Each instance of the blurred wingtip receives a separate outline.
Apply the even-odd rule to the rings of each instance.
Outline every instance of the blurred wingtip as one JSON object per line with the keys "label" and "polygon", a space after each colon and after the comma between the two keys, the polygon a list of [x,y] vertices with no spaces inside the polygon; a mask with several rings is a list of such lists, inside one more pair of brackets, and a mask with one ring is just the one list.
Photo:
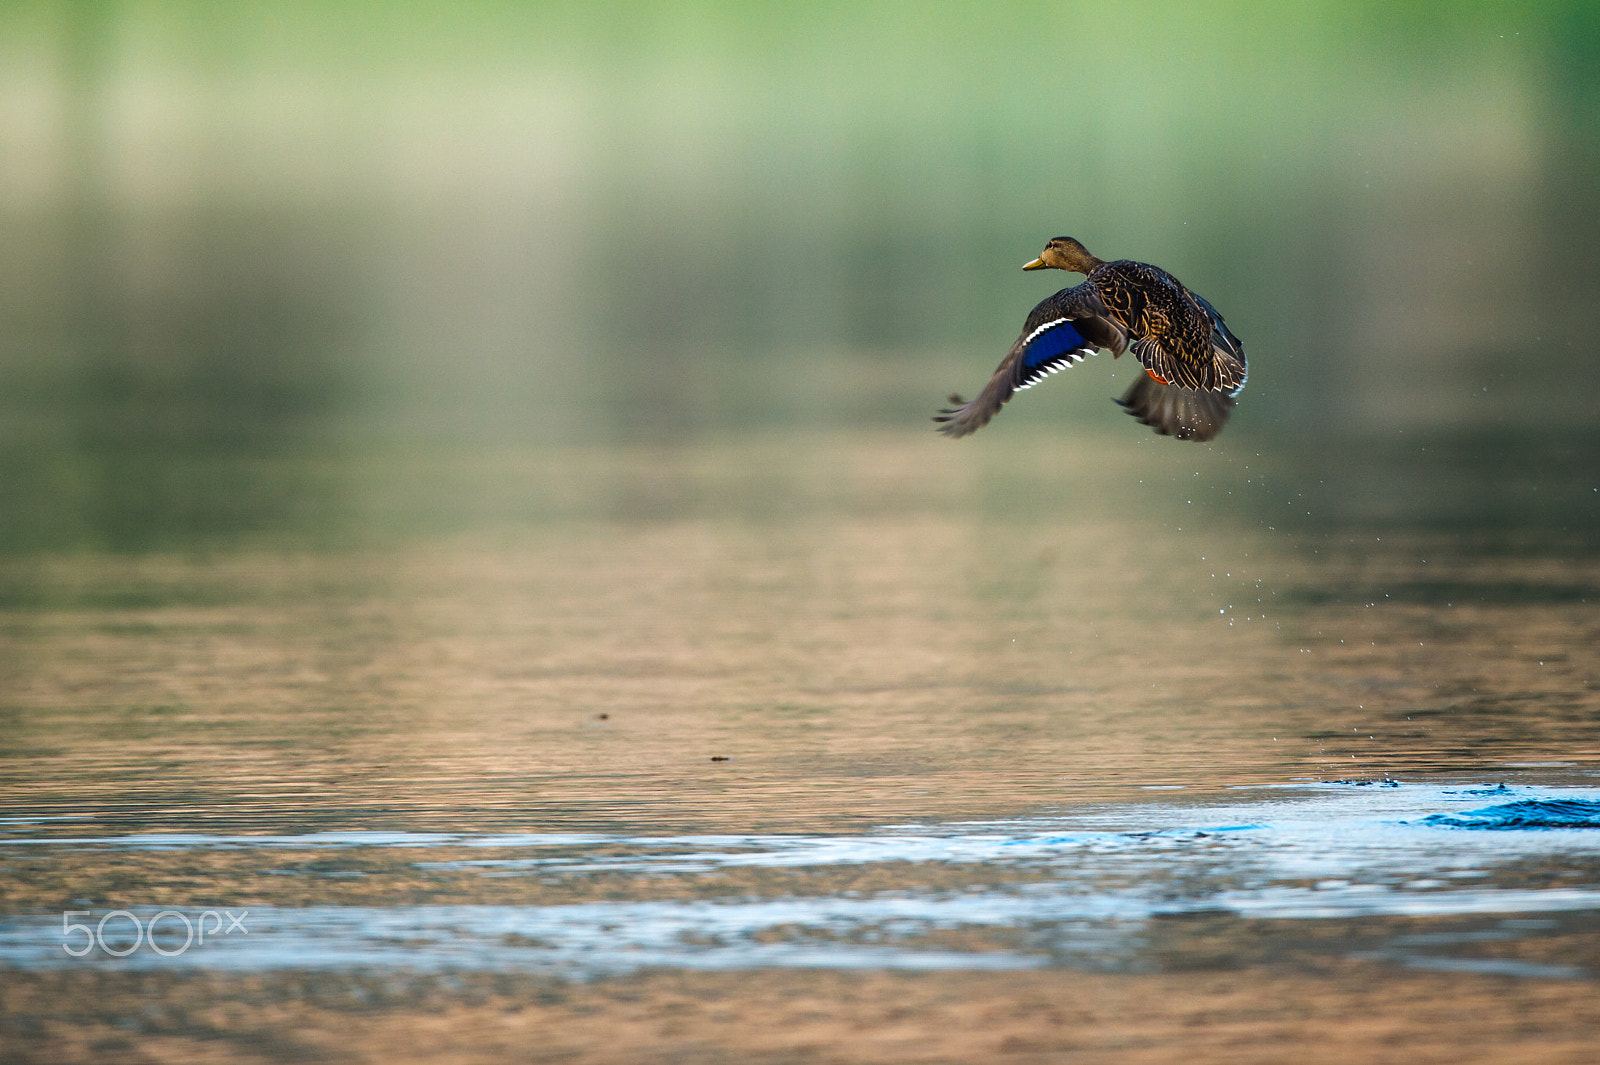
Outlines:
{"label": "blurred wingtip", "polygon": [[967,413],[968,404],[964,403],[959,395],[951,395],[950,402],[958,405],[951,408],[940,409],[932,418],[936,424],[936,431],[951,438],[958,438],[970,434],[976,427],[962,417]]}

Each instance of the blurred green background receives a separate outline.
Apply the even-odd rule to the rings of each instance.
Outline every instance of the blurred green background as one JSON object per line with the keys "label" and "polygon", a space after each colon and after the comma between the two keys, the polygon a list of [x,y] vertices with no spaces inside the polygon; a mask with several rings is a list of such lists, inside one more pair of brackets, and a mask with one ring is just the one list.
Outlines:
{"label": "blurred green background", "polygon": [[[1019,272],[1049,236],[1070,232],[1102,257],[1155,261],[1213,300],[1249,348],[1252,382],[1218,448],[1274,459],[1321,520],[1592,523],[1600,455],[1594,327],[1600,301],[1600,6],[1588,0],[1517,3],[694,3],[9,3],[0,6],[0,552],[151,550],[262,536],[288,543],[344,542],[408,520],[449,528],[473,492],[540,514],[538,478],[457,475],[461,468],[513,470],[579,453],[688,448],[763,434],[928,433],[943,394],[980,386],[1035,301],[1074,278]],[[950,448],[1048,441],[1066,463],[1081,438],[1161,445],[1109,406],[1129,371],[1099,359],[1016,402],[992,430]]]}

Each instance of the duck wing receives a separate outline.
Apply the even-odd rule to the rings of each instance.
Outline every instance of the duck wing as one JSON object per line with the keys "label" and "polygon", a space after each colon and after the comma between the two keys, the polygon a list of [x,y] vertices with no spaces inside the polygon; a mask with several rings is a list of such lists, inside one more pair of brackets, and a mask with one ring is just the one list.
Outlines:
{"label": "duck wing", "polygon": [[1194,390],[1209,389],[1204,385],[1202,376],[1203,364],[1199,366],[1173,353],[1163,341],[1153,336],[1145,336],[1133,342],[1131,349],[1135,357],[1145,368],[1149,376],[1163,383],[1170,383],[1182,388]]}
{"label": "duck wing", "polygon": [[977,397],[969,402],[954,394],[950,398],[953,407],[941,410],[934,418],[941,432],[952,437],[966,436],[987,424],[1016,391],[1023,390],[1105,348],[1119,355],[1127,346],[1127,330],[1109,316],[1094,287],[1086,284],[1061,291],[1038,304],[1030,313],[1021,334]]}
{"label": "duck wing", "polygon": [[1210,320],[1212,329],[1210,338],[1213,346],[1213,359],[1225,364],[1218,377],[1228,379],[1229,396],[1236,396],[1242,391],[1248,376],[1248,367],[1242,342],[1231,332],[1222,316],[1206,299],[1191,291],[1191,295]]}
{"label": "duck wing", "polygon": [[1214,307],[1164,270],[1145,263],[1126,260],[1104,264],[1093,272],[1089,280],[1098,287],[1104,303],[1135,339],[1132,349],[1136,358],[1158,380],[1191,390],[1222,391],[1235,396],[1243,386],[1246,374],[1243,346]]}
{"label": "duck wing", "polygon": [[1157,434],[1172,436],[1180,440],[1208,441],[1220,433],[1236,402],[1232,395],[1219,391],[1188,389],[1158,380],[1143,373],[1117,403],[1140,422],[1153,428]]}

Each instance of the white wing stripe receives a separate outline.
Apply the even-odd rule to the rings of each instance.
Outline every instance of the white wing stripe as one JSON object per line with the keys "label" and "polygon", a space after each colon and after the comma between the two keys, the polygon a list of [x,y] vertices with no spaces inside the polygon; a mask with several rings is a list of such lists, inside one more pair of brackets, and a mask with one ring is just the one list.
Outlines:
{"label": "white wing stripe", "polygon": [[1075,320],[1063,317],[1042,324],[1028,335],[1023,342],[1024,348],[1042,333],[1063,323],[1070,322]]}
{"label": "white wing stripe", "polygon": [[1015,386],[1017,391],[1026,390],[1041,382],[1045,378],[1084,361],[1086,355],[1098,354],[1098,349],[1085,347],[1066,352],[1055,360],[1030,370],[1025,378]]}

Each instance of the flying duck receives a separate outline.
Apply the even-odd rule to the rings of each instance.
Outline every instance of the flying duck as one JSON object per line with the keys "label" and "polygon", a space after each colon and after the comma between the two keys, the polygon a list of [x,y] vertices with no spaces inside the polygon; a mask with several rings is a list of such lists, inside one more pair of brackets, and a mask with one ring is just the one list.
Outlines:
{"label": "flying duck", "polygon": [[1023,270],[1056,269],[1087,275],[1084,283],[1060,291],[1039,303],[1028,315],[1021,334],[979,395],[970,402],[951,394],[952,407],[935,416],[940,431],[952,437],[966,436],[987,424],[1016,391],[1025,389],[1105,348],[1118,358],[1129,349],[1146,371],[1117,403],[1158,434],[1205,442],[1220,432],[1245,384],[1248,370],[1242,344],[1212,305],[1161,268],[1133,260],[1101,261],[1073,237],[1050,239],[1039,257],[1024,265]]}

